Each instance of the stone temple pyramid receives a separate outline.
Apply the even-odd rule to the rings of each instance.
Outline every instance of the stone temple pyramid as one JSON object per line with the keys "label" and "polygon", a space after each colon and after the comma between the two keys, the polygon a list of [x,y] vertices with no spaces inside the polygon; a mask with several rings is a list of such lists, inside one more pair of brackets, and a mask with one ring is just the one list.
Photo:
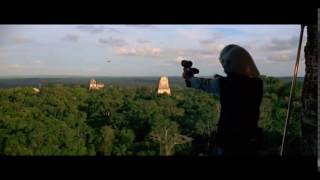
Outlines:
{"label": "stone temple pyramid", "polygon": [[171,95],[171,90],[170,90],[168,77],[164,76],[161,76],[159,82],[158,91],[158,95],[160,94],[164,94]]}

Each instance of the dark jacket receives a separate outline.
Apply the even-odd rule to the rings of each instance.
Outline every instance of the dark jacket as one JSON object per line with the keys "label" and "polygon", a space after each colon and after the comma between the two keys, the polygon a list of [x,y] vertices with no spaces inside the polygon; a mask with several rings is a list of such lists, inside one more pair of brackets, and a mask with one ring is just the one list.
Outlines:
{"label": "dark jacket", "polygon": [[220,119],[218,124],[217,139],[217,144],[224,149],[226,155],[228,154],[232,155],[239,154],[252,154],[256,149],[257,144],[255,141],[259,133],[258,125],[260,106],[262,100],[263,90],[263,81],[259,78],[249,78],[244,76],[236,75],[229,75],[226,77],[221,77],[219,81],[220,85],[220,98],[221,108]]}

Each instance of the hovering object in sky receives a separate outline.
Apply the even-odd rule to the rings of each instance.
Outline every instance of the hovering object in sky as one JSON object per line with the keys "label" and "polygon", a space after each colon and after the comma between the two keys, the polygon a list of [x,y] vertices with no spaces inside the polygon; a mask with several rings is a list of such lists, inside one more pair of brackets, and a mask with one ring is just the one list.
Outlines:
{"label": "hovering object in sky", "polygon": [[110,60],[105,61],[108,63],[109,63],[112,61]]}

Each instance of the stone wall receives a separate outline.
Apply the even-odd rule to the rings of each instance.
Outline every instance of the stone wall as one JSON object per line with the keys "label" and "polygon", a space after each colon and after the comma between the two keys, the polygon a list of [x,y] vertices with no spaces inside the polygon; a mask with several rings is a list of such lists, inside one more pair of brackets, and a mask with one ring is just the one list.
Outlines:
{"label": "stone wall", "polygon": [[317,42],[317,25],[311,25],[307,27],[307,41],[306,45],[304,49],[305,55],[305,63],[306,65],[303,89],[302,94],[302,125],[303,147],[303,155],[317,155],[317,110],[318,112],[317,103],[318,103],[317,99],[318,87],[317,89],[318,79],[318,59],[317,55],[318,51]]}

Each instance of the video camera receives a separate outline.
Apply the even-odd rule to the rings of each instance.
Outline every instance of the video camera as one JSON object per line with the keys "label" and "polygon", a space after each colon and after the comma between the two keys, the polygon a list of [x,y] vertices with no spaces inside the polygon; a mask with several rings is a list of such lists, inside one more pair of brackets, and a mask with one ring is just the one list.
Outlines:
{"label": "video camera", "polygon": [[197,74],[199,73],[199,70],[196,68],[192,68],[193,63],[192,62],[192,61],[187,60],[183,60],[182,59],[181,64],[184,68],[184,72],[188,75],[194,76],[192,75]]}

